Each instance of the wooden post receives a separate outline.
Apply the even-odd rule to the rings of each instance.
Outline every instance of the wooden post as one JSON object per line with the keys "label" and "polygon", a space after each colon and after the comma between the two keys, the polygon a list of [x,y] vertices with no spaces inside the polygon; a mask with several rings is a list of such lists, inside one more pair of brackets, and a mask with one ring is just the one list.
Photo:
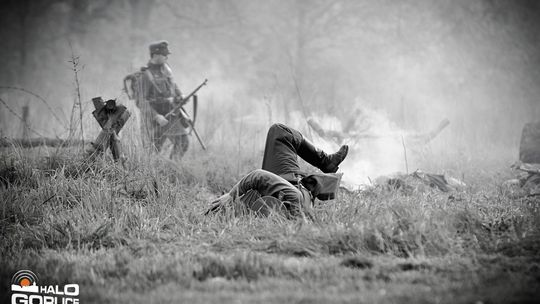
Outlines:
{"label": "wooden post", "polygon": [[26,105],[22,107],[22,138],[28,138],[29,124],[29,107],[30,106]]}

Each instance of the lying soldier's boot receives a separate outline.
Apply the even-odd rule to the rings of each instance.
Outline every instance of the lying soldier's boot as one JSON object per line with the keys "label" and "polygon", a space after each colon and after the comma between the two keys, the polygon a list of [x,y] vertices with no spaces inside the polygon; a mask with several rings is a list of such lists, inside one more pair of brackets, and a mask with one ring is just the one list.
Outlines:
{"label": "lying soldier's boot", "polygon": [[303,138],[297,151],[298,156],[299,156],[307,162],[314,166],[318,168],[325,173],[335,173],[338,169],[339,164],[344,160],[348,152],[348,145],[343,145],[338,152],[328,155],[323,151],[315,147],[312,143]]}
{"label": "lying soldier's boot", "polygon": [[328,155],[327,156],[322,167],[319,168],[325,173],[336,173],[339,168],[340,163],[345,159],[348,153],[348,149],[349,149],[348,145],[342,145],[339,150],[335,153]]}

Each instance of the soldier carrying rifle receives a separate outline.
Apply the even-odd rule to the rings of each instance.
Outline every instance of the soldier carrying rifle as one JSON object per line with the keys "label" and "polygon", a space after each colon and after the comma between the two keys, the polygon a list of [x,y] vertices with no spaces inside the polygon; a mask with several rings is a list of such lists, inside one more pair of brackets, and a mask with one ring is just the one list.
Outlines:
{"label": "soldier carrying rifle", "polygon": [[144,147],[151,147],[159,152],[168,137],[174,145],[170,157],[181,158],[189,147],[189,134],[193,128],[193,122],[182,107],[193,96],[194,113],[196,111],[197,97],[195,93],[202,85],[184,99],[182,93],[173,78],[172,71],[167,62],[169,52],[168,42],[163,40],[150,44],[149,48],[150,54],[150,59],[146,67],[141,68],[141,71],[127,76],[124,80],[124,86],[130,98],[135,99],[137,105],[141,111],[141,128]]}

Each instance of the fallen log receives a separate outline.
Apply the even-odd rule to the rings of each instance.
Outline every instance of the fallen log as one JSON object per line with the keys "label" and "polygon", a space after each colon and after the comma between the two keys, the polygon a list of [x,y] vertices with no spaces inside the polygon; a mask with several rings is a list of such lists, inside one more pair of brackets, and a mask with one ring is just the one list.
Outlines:
{"label": "fallen log", "polygon": [[0,138],[0,148],[12,147],[31,148],[40,146],[59,147],[64,147],[82,145],[83,141],[79,139],[70,139],[48,138],[26,138],[22,139],[12,138],[7,138],[3,137],[5,138]]}
{"label": "fallen log", "polygon": [[[359,133],[353,131],[347,132],[342,132],[334,130],[326,130],[311,117],[308,121],[308,125],[321,137],[327,140],[332,141],[341,146],[345,141],[354,142],[358,142],[359,140],[389,138],[387,137],[399,138],[403,135],[397,132],[393,133],[381,134],[371,133],[369,131],[362,131]],[[425,145],[431,141],[441,133],[451,122],[447,119],[443,119],[436,128],[428,132],[423,133],[405,134],[405,141],[412,143],[413,146],[420,146]]]}

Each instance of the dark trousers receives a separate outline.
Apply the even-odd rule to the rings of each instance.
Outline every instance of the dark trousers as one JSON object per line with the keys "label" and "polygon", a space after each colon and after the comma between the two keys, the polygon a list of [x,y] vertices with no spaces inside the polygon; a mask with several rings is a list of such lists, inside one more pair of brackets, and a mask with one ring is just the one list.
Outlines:
{"label": "dark trousers", "polygon": [[183,128],[178,120],[170,120],[169,124],[161,128],[156,122],[153,127],[153,144],[157,151],[161,151],[163,144],[168,137],[173,144],[173,149],[171,153],[171,158],[176,157],[182,157],[188,149],[189,145],[189,138],[187,134],[179,134]]}
{"label": "dark trousers", "polygon": [[178,119],[171,118],[168,125],[162,127],[151,118],[142,119],[142,125],[143,141],[145,146],[150,146],[159,152],[167,138],[173,143],[173,149],[171,153],[171,158],[176,157],[181,158],[189,148],[189,136],[183,132],[183,127]]}
{"label": "dark trousers", "polygon": [[273,173],[279,175],[292,182],[296,181],[295,174],[302,174],[298,162],[298,152],[303,139],[302,134],[298,131],[281,124],[273,124],[270,128],[267,135],[263,160],[262,169]]}
{"label": "dark trousers", "polygon": [[281,200],[282,201],[287,202],[288,206],[286,206],[289,210],[296,209],[303,203],[305,197],[303,192],[298,188],[280,176],[268,171],[262,169],[258,169],[252,171],[242,178],[232,190],[233,197],[240,197],[251,191],[255,191],[258,195],[258,197],[250,196],[255,199],[259,197],[267,196],[271,196]]}

